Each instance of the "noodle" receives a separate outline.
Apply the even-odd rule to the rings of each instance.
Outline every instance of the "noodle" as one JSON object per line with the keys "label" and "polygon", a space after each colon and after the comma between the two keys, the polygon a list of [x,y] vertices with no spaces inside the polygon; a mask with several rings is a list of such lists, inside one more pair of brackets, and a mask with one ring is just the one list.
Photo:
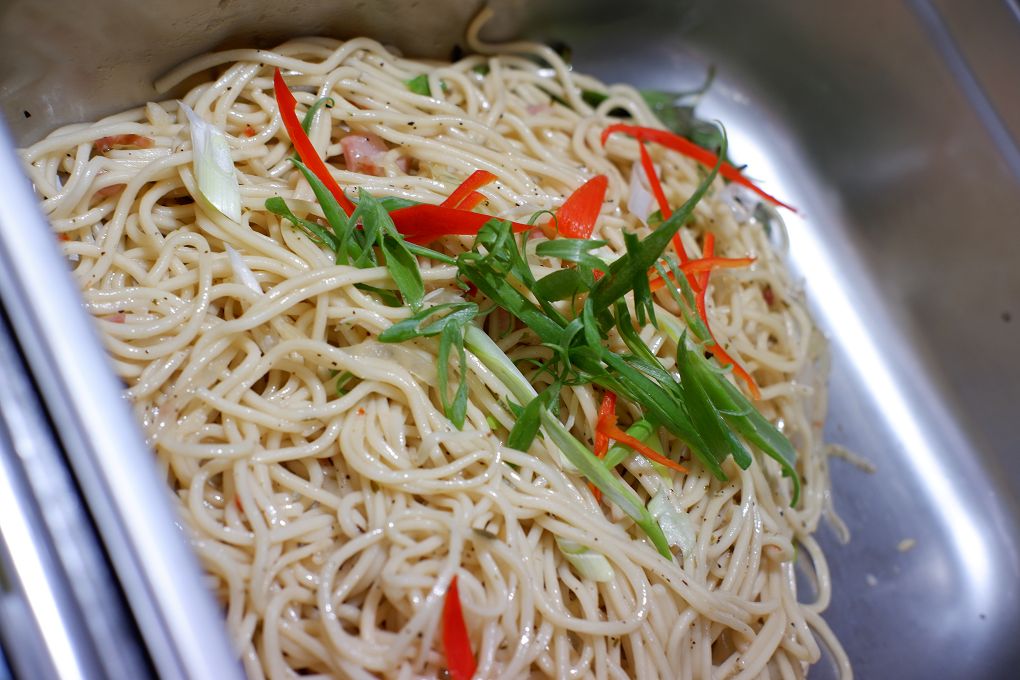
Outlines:
{"label": "noodle", "polygon": [[[746,471],[727,460],[725,483],[691,459],[689,475],[670,474],[676,497],[694,527],[694,548],[670,561],[661,556],[618,507],[596,502],[582,477],[563,468],[553,443],[539,437],[526,454],[503,445],[516,417],[507,406],[509,391],[475,356],[469,356],[469,405],[461,432],[444,417],[437,390],[437,343],[430,339],[383,345],[377,335],[407,315],[358,285],[385,286],[388,270],[335,265],[330,253],[264,208],[265,199],[279,195],[311,216],[324,214],[297,170],[273,98],[272,68],[281,67],[302,107],[329,96],[309,132],[343,186],[437,205],[475,169],[495,173],[479,211],[517,221],[552,209],[594,173],[607,175],[610,187],[595,232],[612,258],[624,253],[623,231],[648,232],[627,198],[638,145],[621,137],[599,144],[608,113],[621,108],[639,125],[658,125],[637,91],[574,73],[547,47],[523,43],[495,48],[476,39],[477,23],[468,38],[476,54],[451,65],[402,59],[372,40],[293,39],[272,51],[234,50],[195,59],[157,83],[162,88],[214,74],[182,100],[228,135],[241,189],[241,223],[199,206],[186,119],[175,103],[150,104],[94,123],[68,126],[23,152],[26,166],[96,320],[225,613],[230,635],[249,676],[434,677],[446,667],[438,633],[445,589],[456,573],[480,677],[717,678],[799,678],[827,647],[845,678],[851,674],[846,656],[822,618],[832,584],[813,532],[828,506],[828,473],[819,433],[824,407],[824,348],[764,224],[734,208],[734,188],[718,181],[681,234],[686,251],[697,257],[711,231],[720,257],[756,256],[754,267],[716,272],[709,293],[709,314],[717,339],[763,386],[759,408],[795,442],[805,490],[796,509],[776,463],[759,455]],[[549,358],[532,334],[498,310],[484,318],[485,330],[514,361]],[[702,177],[696,163],[654,146],[651,150],[670,205],[686,201]],[[581,441],[592,442],[599,395],[591,384],[563,388],[561,419]],[[344,166],[341,138],[351,132],[376,134],[386,144],[373,175]],[[587,544],[612,564],[612,579],[596,583],[575,571],[556,546],[556,538]],[[431,304],[463,300],[451,266],[424,259],[419,262]],[[636,454],[620,470],[645,502],[663,486],[663,476]],[[814,566],[815,601],[798,602],[793,564],[796,545]],[[669,369],[675,347],[650,326],[641,335]],[[471,237],[444,237],[440,248],[454,255],[471,247]],[[427,73],[431,96],[412,93],[405,82]],[[583,88],[610,94],[594,110],[579,97]],[[688,457],[681,442],[664,439],[673,459]],[[620,404],[624,423],[639,415],[633,406]],[[662,314],[674,308],[667,294],[658,294]],[[533,266],[550,270],[564,265],[534,258]]]}

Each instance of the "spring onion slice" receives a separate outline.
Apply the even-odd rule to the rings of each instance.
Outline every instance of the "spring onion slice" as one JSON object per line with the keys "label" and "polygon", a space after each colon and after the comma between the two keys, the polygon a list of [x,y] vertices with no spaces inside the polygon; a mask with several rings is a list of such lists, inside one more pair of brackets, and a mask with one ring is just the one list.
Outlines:
{"label": "spring onion slice", "polygon": [[188,118],[193,152],[193,166],[198,188],[199,198],[210,207],[218,211],[228,218],[236,222],[241,222],[241,197],[237,178],[226,135],[212,124],[202,119],[183,101],[179,101],[179,105]]}
{"label": "spring onion slice", "polygon": [[224,244],[226,251],[237,281],[250,289],[257,294],[262,295],[263,291],[254,274],[237,251],[228,244]]}
{"label": "spring onion slice", "polygon": [[692,554],[696,541],[694,529],[689,516],[683,511],[678,502],[673,491],[667,487],[663,487],[652,499],[648,505],[648,510],[658,523],[671,546],[678,547],[684,556]]}
{"label": "spring onion slice", "polygon": [[610,582],[614,577],[614,571],[612,566],[603,554],[593,551],[579,543],[566,539],[556,537],[557,546],[566,559],[581,576],[595,582]]}
{"label": "spring onion slice", "polygon": [[[672,554],[659,526],[634,491],[615,475],[584,445],[574,437],[558,418],[547,409],[543,408],[540,413],[542,428],[551,441],[577,470],[597,487],[610,500],[623,510],[645,532],[659,553],[672,560]],[[508,389],[517,401],[526,404],[539,395],[507,356],[486,333],[476,326],[468,324],[464,335],[465,345]]]}

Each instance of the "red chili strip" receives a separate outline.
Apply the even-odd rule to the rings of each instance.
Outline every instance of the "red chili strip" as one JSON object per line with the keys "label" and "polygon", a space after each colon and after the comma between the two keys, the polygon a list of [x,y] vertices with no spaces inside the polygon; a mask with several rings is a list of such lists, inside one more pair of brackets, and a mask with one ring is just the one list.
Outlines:
{"label": "red chili strip", "polygon": [[[692,289],[697,292],[701,290],[701,285],[692,277],[718,269],[730,269],[748,266],[756,260],[752,257],[733,258],[703,257],[695,260],[690,260],[679,266],[680,270],[687,275],[688,279],[692,284]],[[664,287],[667,283],[660,275],[649,281],[650,290],[654,292]],[[669,272],[668,280],[673,283],[673,275]]]}
{"label": "red chili strip", "polygon": [[555,213],[557,230],[559,235],[571,238],[586,239],[590,238],[604,202],[608,184],[608,178],[604,175],[597,175],[583,184],[570,195]]}
{"label": "red chili strip", "polygon": [[[420,204],[398,209],[390,213],[397,230],[406,237],[413,240],[427,242],[446,235],[475,235],[485,223],[496,218],[492,216],[461,209],[425,204]],[[513,231],[519,233],[532,228],[528,225],[511,221]]]}
{"label": "red chili strip", "polygon": [[[672,215],[672,211],[669,205],[660,181],[657,175],[651,158],[643,142],[638,142],[640,152],[642,168],[648,179],[664,220],[669,219]],[[689,258],[684,247],[678,230],[672,237],[671,241],[682,265],[687,263]],[[688,281],[692,288],[696,287],[695,279],[691,274],[687,274]]]}
{"label": "red chili strip", "polygon": [[[696,305],[699,315],[707,328],[709,326],[707,318],[706,307],[706,298],[708,281],[711,273],[710,269],[699,273],[697,276],[696,299]],[[702,258],[712,258],[714,255],[715,235],[710,232],[705,235]]]}
{"label": "red chili strip", "polygon": [[599,428],[603,434],[609,438],[632,449],[641,455],[655,462],[680,472],[689,472],[686,468],[678,463],[664,456],[638,439],[619,429],[616,424],[615,412],[611,417],[600,423]]}
{"label": "red chili strip", "polygon": [[[595,432],[593,453],[601,459],[606,456],[609,446],[609,438],[603,431],[604,427],[610,424],[610,418],[614,424],[617,397],[615,393],[607,390],[604,395],[598,411]],[[593,483],[588,484],[597,502],[601,501],[602,493]]]}
{"label": "red chili strip", "polygon": [[495,180],[496,176],[492,173],[484,170],[476,170],[455,189],[440,205],[447,208],[456,208],[467,209],[462,204],[472,193],[476,192],[479,188],[488,184]]}
{"label": "red chili strip", "polygon": [[276,100],[283,124],[300,159],[329,190],[349,217],[356,209],[331,174],[301,126],[296,113],[296,100],[286,85],[280,69],[276,68],[274,75],[274,90]]}
{"label": "red chili strip", "polygon": [[463,201],[461,201],[457,208],[463,210],[472,210],[485,200],[487,198],[482,194],[476,191],[472,191]]}
{"label": "red chili strip", "polygon": [[[708,167],[714,167],[718,160],[717,155],[676,134],[663,130],[652,128],[623,124],[613,124],[604,129],[601,138],[603,146],[611,134],[618,132],[630,135],[641,141],[647,141],[660,144],[680,153]],[[750,189],[767,201],[775,205],[797,212],[795,208],[766,193],[741,174],[739,170],[729,163],[723,162],[720,167],[719,173],[725,178]]]}
{"label": "red chili strip", "polygon": [[444,600],[442,640],[447,662],[447,668],[452,680],[471,680],[476,670],[476,662],[470,645],[470,641],[463,615],[457,585],[457,577],[455,574],[451,581]]}

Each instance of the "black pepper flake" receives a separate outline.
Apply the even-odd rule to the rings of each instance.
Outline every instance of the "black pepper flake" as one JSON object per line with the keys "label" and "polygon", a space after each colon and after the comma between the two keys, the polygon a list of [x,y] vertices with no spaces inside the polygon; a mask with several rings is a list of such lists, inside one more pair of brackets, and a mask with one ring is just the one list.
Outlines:
{"label": "black pepper flake", "polygon": [[26,119],[31,117],[31,113],[27,110],[25,110],[24,109],[23,114]]}
{"label": "black pepper flake", "polygon": [[1012,318],[1011,312],[1005,311],[1001,313],[1001,318],[1003,322],[1007,323],[1011,322]]}

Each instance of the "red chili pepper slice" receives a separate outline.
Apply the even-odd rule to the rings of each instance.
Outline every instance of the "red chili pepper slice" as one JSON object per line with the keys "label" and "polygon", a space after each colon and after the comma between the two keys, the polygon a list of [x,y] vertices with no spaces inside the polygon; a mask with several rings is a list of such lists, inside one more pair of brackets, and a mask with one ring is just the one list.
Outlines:
{"label": "red chili pepper slice", "polygon": [[[410,239],[427,242],[445,235],[475,235],[485,223],[496,218],[492,216],[461,209],[425,204],[420,204],[394,210],[390,214],[397,229],[401,234]],[[511,221],[513,231],[518,233],[532,228],[528,225]]]}
{"label": "red chili pepper slice", "polygon": [[[722,258],[713,256],[690,260],[680,265],[679,269],[687,275],[688,279],[692,284],[692,289],[696,292],[701,292],[702,287],[698,281],[692,277],[719,269],[730,269],[748,266],[756,260],[752,257],[732,258]],[[661,276],[657,277],[649,281],[649,288],[654,292],[664,287],[667,282]],[[673,277],[671,273],[667,275],[669,282],[673,282]]]}
{"label": "red chili pepper slice", "polygon": [[[609,437],[602,431],[610,422],[610,417],[614,423],[617,396],[614,392],[606,390],[598,411],[595,432],[593,453],[600,459],[606,456],[609,446]],[[597,502],[601,501],[602,493],[594,484],[588,483]]]}
{"label": "red chili pepper slice", "polygon": [[485,200],[487,198],[482,194],[476,191],[473,191],[465,197],[456,208],[463,210],[472,210]]}
{"label": "red chili pepper slice", "polygon": [[283,124],[300,159],[330,191],[346,214],[350,216],[355,210],[355,206],[347,197],[336,181],[329,172],[324,162],[303,130],[296,114],[296,100],[283,79],[281,71],[277,68],[274,74],[274,90],[276,100]]}
{"label": "red chili pepper slice", "polygon": [[[668,220],[672,216],[672,212],[665,195],[659,179],[656,174],[652,160],[643,142],[638,141],[642,167],[648,179],[664,220]],[[682,264],[688,262],[689,258],[683,244],[678,230],[672,237],[671,242]],[[692,288],[696,288],[696,281],[691,275],[687,274],[688,281]]]}
{"label": "red chili pepper slice", "polygon": [[[676,134],[663,130],[652,128],[623,124],[613,124],[604,129],[601,139],[603,146],[611,134],[618,132],[630,135],[641,141],[646,141],[658,143],[686,156],[708,167],[714,167],[718,159],[717,155]],[[775,205],[797,212],[795,208],[766,193],[741,174],[739,170],[729,163],[723,162],[720,167],[719,173],[725,178],[750,189],[767,201]]]}
{"label": "red chili pepper slice", "polygon": [[685,473],[689,471],[683,466],[659,453],[638,439],[627,434],[616,426],[616,415],[613,413],[603,421],[601,418],[597,429],[610,439],[614,440],[632,449],[641,455],[655,462],[680,472]]}
{"label": "red chili pepper slice", "polygon": [[608,178],[604,175],[597,175],[578,187],[565,201],[556,212],[556,226],[559,234],[569,238],[588,239],[591,235],[604,202],[608,184]]}
{"label": "red chili pepper slice", "polygon": [[464,207],[463,203],[479,188],[494,181],[496,177],[493,173],[483,170],[476,170],[466,179],[440,204],[442,207],[453,208],[470,209]]}
{"label": "red chili pepper slice", "polygon": [[447,662],[448,671],[453,680],[471,680],[476,670],[476,662],[470,645],[470,641],[463,615],[457,585],[457,577],[455,574],[451,581],[444,600],[442,640]]}
{"label": "red chili pepper slice", "polygon": [[608,451],[609,441],[608,437],[599,429],[602,424],[610,422],[611,417],[615,423],[615,415],[617,396],[614,392],[607,390],[604,395],[598,411],[596,426],[594,448],[594,454],[599,458],[604,458]]}

